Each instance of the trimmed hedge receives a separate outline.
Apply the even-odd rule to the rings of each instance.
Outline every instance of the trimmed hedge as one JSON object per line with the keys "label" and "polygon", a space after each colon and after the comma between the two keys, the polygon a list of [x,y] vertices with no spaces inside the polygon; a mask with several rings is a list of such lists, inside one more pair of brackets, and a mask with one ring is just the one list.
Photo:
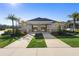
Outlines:
{"label": "trimmed hedge", "polygon": [[35,35],[35,39],[44,39],[43,34],[41,33],[36,33]]}
{"label": "trimmed hedge", "polygon": [[18,36],[23,36],[27,34],[26,32],[22,32],[18,30],[16,30],[15,29],[14,34],[13,34],[12,30],[7,30],[9,31],[5,31],[2,35],[8,35],[13,36],[11,35]]}

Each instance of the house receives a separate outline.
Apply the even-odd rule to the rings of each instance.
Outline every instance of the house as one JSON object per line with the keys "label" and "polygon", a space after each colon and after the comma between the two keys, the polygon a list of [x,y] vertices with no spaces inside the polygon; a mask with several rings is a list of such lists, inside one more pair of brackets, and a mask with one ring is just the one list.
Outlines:
{"label": "house", "polygon": [[[67,29],[66,30],[70,31],[74,31],[74,25],[73,27],[74,22],[73,24],[74,21],[72,20],[68,20],[67,23]],[[75,23],[75,28],[76,26],[75,31],[75,32],[79,32],[79,20],[76,20]]]}
{"label": "house", "polygon": [[57,21],[45,18],[43,18],[37,17],[39,18],[32,19],[27,21],[26,24],[22,25],[20,28],[20,30],[28,33],[31,32],[57,32],[59,27],[58,28],[59,24],[58,26]]}
{"label": "house", "polygon": [[[73,31],[73,20],[69,20],[68,19],[67,24],[68,22],[67,27],[72,29]],[[79,20],[77,20],[75,21],[76,27],[76,29],[79,29]]]}

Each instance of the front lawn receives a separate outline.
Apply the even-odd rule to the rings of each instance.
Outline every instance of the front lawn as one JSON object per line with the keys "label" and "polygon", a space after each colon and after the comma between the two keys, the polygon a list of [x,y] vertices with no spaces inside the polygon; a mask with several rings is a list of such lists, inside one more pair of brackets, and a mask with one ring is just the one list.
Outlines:
{"label": "front lawn", "polygon": [[31,41],[27,47],[28,48],[40,48],[47,47],[42,33],[39,33],[35,34],[35,35],[32,39]]}
{"label": "front lawn", "polygon": [[15,32],[14,37],[12,35],[12,30],[7,30],[9,31],[5,31],[1,36],[0,34],[0,48],[2,48],[8,45],[17,40],[21,37],[25,35],[23,32],[23,34],[19,32],[21,31],[18,32]]}
{"label": "front lawn", "polygon": [[19,38],[18,37],[12,38],[12,37],[8,35],[3,35],[5,36],[0,36],[0,48],[2,48],[6,46],[15,41]]}
{"label": "front lawn", "polygon": [[70,35],[65,33],[61,35],[55,35],[57,38],[66,43],[72,47],[79,47],[79,38],[78,34],[76,35]]}

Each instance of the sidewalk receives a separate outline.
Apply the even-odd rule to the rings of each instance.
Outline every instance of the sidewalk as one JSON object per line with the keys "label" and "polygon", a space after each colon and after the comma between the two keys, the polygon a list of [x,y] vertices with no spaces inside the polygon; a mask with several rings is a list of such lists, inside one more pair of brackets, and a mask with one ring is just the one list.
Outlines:
{"label": "sidewalk", "polygon": [[52,35],[49,33],[43,33],[44,39],[45,37],[45,41],[46,43],[48,48],[69,48],[71,47],[67,44],[56,38]]}
{"label": "sidewalk", "polygon": [[14,48],[4,48],[0,49],[0,56],[79,56],[79,48],[16,48],[18,49]]}
{"label": "sidewalk", "polygon": [[26,47],[29,43],[34,35],[35,34],[29,33],[31,34],[28,34],[25,36],[21,38],[16,41],[5,47],[3,48],[26,48]]}

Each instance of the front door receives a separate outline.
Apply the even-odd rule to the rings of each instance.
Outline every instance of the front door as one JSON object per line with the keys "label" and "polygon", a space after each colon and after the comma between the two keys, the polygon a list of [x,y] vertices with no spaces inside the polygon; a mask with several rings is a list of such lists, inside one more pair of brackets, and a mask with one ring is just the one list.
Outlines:
{"label": "front door", "polygon": [[41,31],[46,32],[47,30],[47,25],[41,25]]}
{"label": "front door", "polygon": [[47,28],[45,27],[41,27],[41,31],[46,32],[47,30]]}
{"label": "front door", "polygon": [[35,32],[46,32],[47,30],[47,26],[45,25],[33,25],[32,31]]}

